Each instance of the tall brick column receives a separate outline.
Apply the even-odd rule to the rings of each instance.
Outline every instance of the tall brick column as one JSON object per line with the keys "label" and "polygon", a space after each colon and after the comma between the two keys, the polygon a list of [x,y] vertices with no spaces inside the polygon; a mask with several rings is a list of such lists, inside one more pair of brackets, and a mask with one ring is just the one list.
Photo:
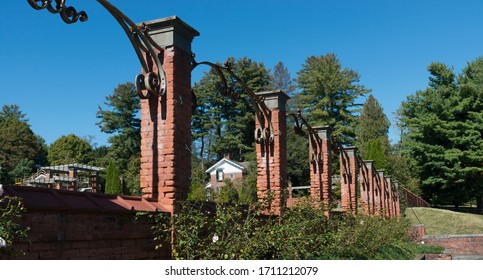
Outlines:
{"label": "tall brick column", "polygon": [[366,214],[374,214],[374,193],[373,189],[374,181],[373,183],[374,177],[373,179],[372,165],[373,161],[363,160],[363,166],[360,167],[361,173],[361,203],[362,207]]}
{"label": "tall brick column", "polygon": [[400,201],[399,186],[399,182],[395,181],[394,180],[395,192],[395,206],[396,212],[395,210],[396,216],[397,217],[399,217],[401,215],[400,210]]}
{"label": "tall brick column", "polygon": [[[316,161],[311,164],[310,172],[311,180],[311,197],[316,201],[322,202],[325,216],[329,216],[331,195],[330,195],[332,184],[332,162],[331,145],[330,136],[331,130],[330,126],[321,126],[319,127],[313,127],[313,129],[321,140],[321,153],[322,155],[320,161]],[[312,155],[312,148],[310,145],[310,155]]]}
{"label": "tall brick column", "polygon": [[341,152],[341,160],[340,164],[341,172],[341,198],[342,210],[347,213],[356,214],[358,201],[357,194],[357,179],[358,174],[357,157],[357,147],[346,147]]}
{"label": "tall brick column", "polygon": [[[286,148],[287,144],[286,139],[286,103],[289,97],[281,91],[258,92],[257,95],[263,99],[263,101],[270,111],[274,138],[272,143],[262,142],[256,145],[257,159],[257,191],[258,199],[263,203],[269,197],[266,214],[270,213],[278,215],[281,211],[285,204],[285,199],[283,193],[287,186],[287,159]],[[256,117],[256,127],[259,127],[258,119]],[[268,120],[264,120],[267,128],[268,126]]]}
{"label": "tall brick column", "polygon": [[393,191],[391,179],[391,176],[385,176],[385,178],[387,186],[387,191],[388,209],[388,215],[389,217],[393,217],[394,216],[394,212],[393,195]]}
{"label": "tall brick column", "polygon": [[[191,41],[200,33],[175,16],[144,22],[148,27],[151,38],[159,45],[165,49],[164,53],[159,54],[166,77],[167,90],[165,95],[159,97],[152,94],[149,99],[141,99],[141,172],[140,181],[143,197],[157,200],[172,212],[176,212],[177,208],[174,202],[186,199],[189,190],[191,171],[191,110],[192,106],[191,87]],[[156,70],[156,65],[152,65],[153,69]]]}
{"label": "tall brick column", "polygon": [[374,166],[373,168],[373,165],[374,161],[372,160],[366,160],[365,159],[364,164],[367,170],[368,184],[369,184],[368,189],[369,212],[370,215],[376,214],[375,207],[376,209],[375,189]]}
{"label": "tall brick column", "polygon": [[380,170],[377,170],[379,183],[380,189],[380,193],[379,191],[380,197],[380,213],[382,217],[387,217],[387,210],[386,191],[386,185],[384,177],[384,171]]}

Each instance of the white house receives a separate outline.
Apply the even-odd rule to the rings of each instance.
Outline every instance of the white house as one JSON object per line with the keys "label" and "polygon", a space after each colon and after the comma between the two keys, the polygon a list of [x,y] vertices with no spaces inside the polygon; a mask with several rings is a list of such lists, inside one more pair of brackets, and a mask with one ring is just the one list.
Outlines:
{"label": "white house", "polygon": [[207,168],[206,173],[210,174],[210,180],[206,187],[208,189],[210,189],[218,193],[220,189],[225,183],[223,182],[227,179],[233,181],[240,180],[244,177],[242,176],[247,173],[248,162],[239,163],[228,158],[223,158],[208,169]]}

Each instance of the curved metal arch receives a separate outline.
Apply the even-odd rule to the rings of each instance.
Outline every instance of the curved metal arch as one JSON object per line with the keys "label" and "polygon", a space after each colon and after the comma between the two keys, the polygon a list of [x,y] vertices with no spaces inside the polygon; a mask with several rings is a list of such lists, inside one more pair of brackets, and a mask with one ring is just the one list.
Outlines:
{"label": "curved metal arch", "polygon": [[[138,74],[135,79],[135,84],[138,94],[141,99],[149,98],[153,94],[158,96],[166,94],[166,76],[157,52],[158,50],[161,55],[164,53],[164,49],[157,44],[148,34],[148,28],[144,25],[138,26],[112,4],[106,0],[97,0],[116,20],[122,28],[128,37],[140,62],[142,69],[145,74]],[[27,0],[31,7],[37,10],[45,9],[54,14],[59,13],[64,23],[71,24],[79,20],[82,22],[89,20],[87,14],[83,11],[77,12],[75,8],[71,6],[66,6],[66,0],[55,0],[55,9],[52,4],[52,0]],[[149,60],[153,60],[157,68],[156,72],[149,65]]]}
{"label": "curved metal arch", "polygon": [[305,125],[307,131],[309,136],[309,140],[312,147],[312,151],[311,160],[312,163],[316,162],[318,163],[322,162],[322,140],[317,133],[307,121],[302,114],[301,110],[299,109],[296,114],[292,113],[287,115],[293,118],[295,122],[295,126],[294,128],[297,134],[302,135],[303,133],[303,126]]}
{"label": "curved metal arch", "polygon": [[[270,111],[263,101],[263,98],[255,94],[251,88],[240,78],[232,71],[230,64],[226,62],[224,66],[206,61],[198,62],[195,60],[195,56],[193,53],[192,60],[192,71],[199,65],[206,65],[212,68],[222,80],[222,85],[225,90],[225,95],[233,94],[233,90],[229,87],[225,73],[237,82],[247,94],[255,105],[255,114],[260,127],[256,128],[254,132],[256,143],[273,143],[274,139],[274,130],[271,118]],[[268,127],[265,126],[265,119],[268,123]]]}

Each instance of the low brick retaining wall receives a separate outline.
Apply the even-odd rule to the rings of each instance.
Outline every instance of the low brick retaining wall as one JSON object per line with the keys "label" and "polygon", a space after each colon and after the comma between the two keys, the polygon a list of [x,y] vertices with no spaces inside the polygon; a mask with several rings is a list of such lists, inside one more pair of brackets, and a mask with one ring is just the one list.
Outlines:
{"label": "low brick retaining wall", "polygon": [[422,239],[425,244],[435,246],[440,246],[445,248],[447,253],[454,255],[483,255],[483,234],[469,234],[467,235],[425,235]]}

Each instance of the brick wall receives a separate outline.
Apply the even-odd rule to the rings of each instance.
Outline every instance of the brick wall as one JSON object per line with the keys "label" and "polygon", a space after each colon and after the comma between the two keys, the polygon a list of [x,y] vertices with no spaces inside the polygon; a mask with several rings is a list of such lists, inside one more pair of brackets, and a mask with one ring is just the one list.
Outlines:
{"label": "brick wall", "polygon": [[422,238],[425,244],[435,246],[440,246],[445,248],[447,253],[449,253],[452,255],[483,255],[483,234],[470,234],[468,235],[441,235],[437,236],[433,235],[427,235]]}
{"label": "brick wall", "polygon": [[168,259],[170,256],[169,245],[162,250],[156,250],[149,220],[144,217],[136,219],[136,213],[140,211],[157,211],[168,212],[157,203],[136,197],[95,194],[19,186],[4,186],[5,195],[21,197],[27,211],[18,221],[21,226],[30,228],[28,235],[30,242],[23,240],[15,240],[13,247],[15,251],[23,250],[26,254],[13,256],[0,255],[0,259],[87,259]]}

